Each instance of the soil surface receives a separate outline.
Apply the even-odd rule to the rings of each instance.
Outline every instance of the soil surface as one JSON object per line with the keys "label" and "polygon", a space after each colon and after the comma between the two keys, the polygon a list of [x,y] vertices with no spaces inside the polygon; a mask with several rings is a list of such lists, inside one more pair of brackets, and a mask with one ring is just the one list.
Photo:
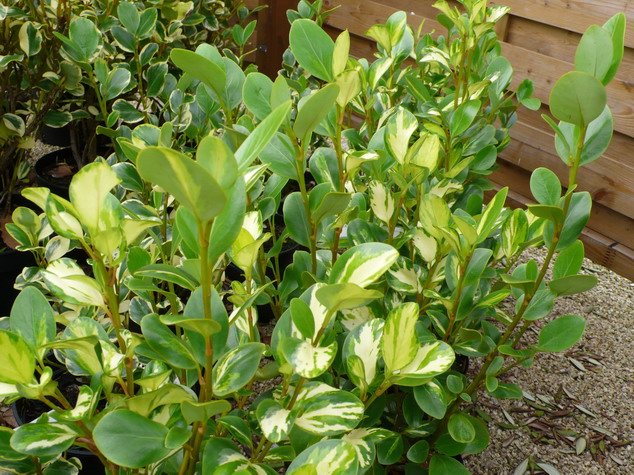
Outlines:
{"label": "soil surface", "polygon": [[[531,473],[566,474],[634,474],[634,405],[631,400],[634,393],[634,283],[586,259],[582,272],[595,275],[599,282],[595,288],[585,293],[559,298],[551,316],[535,324],[532,332],[527,332],[526,343],[536,343],[539,329],[554,317],[576,313],[587,319],[586,333],[574,348],[563,354],[540,354],[531,368],[515,368],[502,379],[519,384],[525,392],[525,399],[511,401],[480,397],[478,410],[490,417],[491,444],[482,454],[465,457],[466,467],[474,474],[522,474],[530,472],[522,466],[529,461],[535,470]],[[531,251],[530,256],[543,263],[545,251]]]}

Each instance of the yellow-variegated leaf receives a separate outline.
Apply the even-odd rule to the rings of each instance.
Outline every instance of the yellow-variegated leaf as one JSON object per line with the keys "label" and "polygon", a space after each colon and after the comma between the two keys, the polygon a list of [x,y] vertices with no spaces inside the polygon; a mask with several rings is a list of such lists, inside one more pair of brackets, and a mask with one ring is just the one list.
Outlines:
{"label": "yellow-variegated leaf", "polygon": [[[348,335],[345,341],[343,351],[343,360],[348,364],[349,376],[352,382],[357,386],[361,388],[366,388],[372,385],[377,376],[377,371],[380,354],[382,331],[383,333],[384,320],[380,319],[373,319],[358,326],[352,331]],[[350,356],[356,356],[361,360],[363,367],[362,379],[360,380],[354,371],[350,371]]]}
{"label": "yellow-variegated leaf", "polygon": [[96,280],[85,275],[82,269],[73,260],[66,258],[60,258],[49,264],[46,270],[42,271],[42,275],[45,283],[49,290],[57,297],[68,303],[82,305],[91,305],[100,307],[104,307],[105,305],[101,289]]}
{"label": "yellow-variegated leaf", "polygon": [[322,436],[336,435],[354,429],[361,420],[364,413],[364,405],[358,398],[348,391],[339,390],[322,393],[301,401],[299,408],[301,414],[296,420],[296,425],[308,432]]}
{"label": "yellow-variegated leaf", "polygon": [[332,269],[329,280],[331,284],[340,283],[352,283],[364,288],[378,280],[385,272],[395,262],[398,257],[398,251],[388,244],[378,243],[365,243],[356,246],[348,250],[338,258]]}
{"label": "yellow-variegated leaf", "polygon": [[411,302],[400,305],[389,312],[383,331],[382,340],[382,351],[383,357],[386,367],[386,372],[393,373],[408,365],[416,356],[419,345],[415,329],[415,325],[418,320],[419,312],[419,306],[415,303]]}
{"label": "yellow-variegated leaf", "polygon": [[253,377],[259,366],[260,360],[265,348],[264,344],[257,342],[253,342],[240,345],[225,354],[216,364],[213,370],[214,392],[217,396],[222,397],[226,396],[240,389],[248,383]]}
{"label": "yellow-variegated leaf", "polygon": [[342,475],[357,473],[359,466],[354,447],[350,444],[342,440],[326,440],[311,446],[298,455],[289,467],[286,473],[290,475],[294,474],[299,475],[317,474]]}
{"label": "yellow-variegated leaf", "polygon": [[349,58],[350,44],[350,36],[348,30],[344,30],[339,35],[334,43],[332,73],[335,78],[345,70],[347,62]]}
{"label": "yellow-variegated leaf", "polygon": [[69,190],[70,200],[74,207],[83,225],[87,228],[91,235],[96,236],[97,231],[101,228],[107,228],[107,226],[99,226],[103,208],[107,205],[106,200],[111,190],[122,181],[116,173],[109,165],[104,162],[93,162],[80,169],[73,178]]}
{"label": "yellow-variegated leaf", "polygon": [[376,181],[372,181],[369,185],[368,189],[370,196],[370,205],[375,216],[385,223],[390,223],[395,211],[395,202],[388,188],[383,183]]}
{"label": "yellow-variegated leaf", "polygon": [[436,168],[438,163],[440,147],[440,140],[438,136],[430,133],[426,133],[421,136],[410,149],[405,160],[407,162],[417,166],[426,168],[432,173]]}
{"label": "yellow-variegated leaf", "polygon": [[272,442],[277,443],[288,438],[288,434],[293,426],[296,417],[295,413],[282,407],[280,403],[271,399],[268,399],[261,402],[258,406],[256,411],[256,415],[264,436]]}
{"label": "yellow-variegated leaf", "polygon": [[448,370],[452,365],[455,359],[455,354],[451,346],[446,343],[441,341],[426,344],[419,348],[413,360],[399,371],[397,378],[395,381],[397,385],[408,386],[417,386],[425,383]]}
{"label": "yellow-variegated leaf", "polygon": [[294,371],[301,376],[310,379],[317,377],[327,371],[334,360],[337,352],[337,343],[333,342],[329,346],[323,347],[314,346],[309,342],[293,337],[289,337],[281,342],[281,350],[288,363],[292,366]]}
{"label": "yellow-variegated leaf", "polygon": [[385,137],[386,146],[394,158],[401,164],[405,163],[405,159],[409,146],[409,142],[412,135],[418,128],[418,122],[416,118],[412,113],[405,109],[399,108],[396,113],[391,116],[387,123]]}
{"label": "yellow-variegated leaf", "polygon": [[[34,382],[34,376],[36,356],[28,345],[20,335],[4,330],[0,330],[0,382],[10,385],[21,384],[26,384]],[[5,390],[11,390],[11,388],[5,388]]]}

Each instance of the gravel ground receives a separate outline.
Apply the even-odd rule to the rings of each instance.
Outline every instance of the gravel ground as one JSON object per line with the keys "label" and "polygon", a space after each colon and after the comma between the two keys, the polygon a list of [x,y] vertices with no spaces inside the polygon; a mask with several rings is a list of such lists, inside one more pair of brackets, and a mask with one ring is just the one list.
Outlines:
{"label": "gravel ground", "polygon": [[[491,445],[481,454],[464,459],[472,474],[524,474],[521,465],[528,460],[539,474],[539,462],[544,473],[557,474],[634,474],[634,445],[627,442],[634,440],[634,406],[631,399],[634,394],[634,283],[586,259],[582,272],[596,275],[599,281],[595,288],[585,293],[558,299],[551,318],[569,314],[579,314],[587,319],[586,331],[579,343],[565,354],[540,354],[531,368],[516,368],[507,374],[506,381],[520,384],[527,396],[523,400],[501,401],[486,397],[479,399],[478,410],[490,416]],[[548,320],[541,322],[525,339],[529,344],[537,341],[538,327],[545,325]],[[545,251],[531,251],[530,256],[542,263]]]}

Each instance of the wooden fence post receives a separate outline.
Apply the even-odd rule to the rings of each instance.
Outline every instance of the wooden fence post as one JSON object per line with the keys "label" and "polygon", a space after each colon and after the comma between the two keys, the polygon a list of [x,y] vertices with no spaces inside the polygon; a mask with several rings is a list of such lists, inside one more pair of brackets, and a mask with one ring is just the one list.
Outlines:
{"label": "wooden fence post", "polygon": [[281,67],[283,53],[287,49],[289,42],[288,38],[290,27],[286,13],[287,9],[295,9],[297,5],[297,0],[261,0],[261,4],[268,4],[268,8],[262,10],[259,15],[258,26],[258,51],[256,59],[260,71],[273,79],[277,76],[277,73]]}

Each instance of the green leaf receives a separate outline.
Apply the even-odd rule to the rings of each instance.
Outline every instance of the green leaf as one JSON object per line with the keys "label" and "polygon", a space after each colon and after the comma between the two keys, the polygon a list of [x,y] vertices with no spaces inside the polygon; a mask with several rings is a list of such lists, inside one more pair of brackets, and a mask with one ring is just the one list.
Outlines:
{"label": "green leaf", "polygon": [[456,109],[451,118],[450,125],[450,130],[452,137],[457,137],[467,130],[473,122],[481,106],[481,102],[476,99],[465,102]]}
{"label": "green leaf", "polygon": [[291,50],[301,67],[317,78],[330,83],[334,80],[333,65],[334,43],[328,34],[312,20],[306,19],[298,19],[292,23],[290,31],[289,41]]}
{"label": "green leaf", "polygon": [[531,192],[537,201],[538,202],[544,205],[557,206],[561,197],[562,187],[556,174],[547,168],[540,167],[533,171],[530,180],[530,186]]}
{"label": "green leaf", "polygon": [[614,78],[621,64],[624,53],[624,48],[626,24],[626,17],[624,13],[620,12],[615,15],[606,22],[603,26],[604,29],[610,33],[613,45],[612,64],[603,79],[603,84],[606,85]]}
{"label": "green leaf", "polygon": [[281,341],[281,350],[286,360],[291,366],[296,373],[305,378],[311,379],[319,376],[328,370],[334,360],[337,353],[337,341],[325,347],[314,346],[309,342],[293,337],[288,337]]}
{"label": "green leaf", "polygon": [[583,275],[570,275],[553,280],[549,284],[549,288],[558,296],[571,295],[584,292],[591,289],[597,285],[597,276],[581,274]]}
{"label": "green leaf", "polygon": [[388,466],[395,465],[402,457],[404,450],[404,445],[403,438],[400,434],[383,440],[382,440],[377,443],[377,459],[380,464]]}
{"label": "green leaf", "polygon": [[231,246],[239,234],[241,229],[246,210],[247,200],[244,179],[239,175],[234,185],[228,192],[227,199],[227,203],[224,209],[214,220],[210,237],[209,261],[213,263],[217,261]]}
{"label": "green leaf", "polygon": [[413,391],[415,399],[419,407],[427,414],[436,419],[442,419],[446,413],[447,405],[445,392],[441,385],[434,381],[430,381],[429,383],[415,387]]}
{"label": "green leaf", "polygon": [[[585,137],[584,144],[579,162],[580,167],[586,165],[602,156],[608,148],[613,134],[614,126],[612,114],[610,107],[606,105],[604,111],[595,119],[588,126]],[[569,144],[574,143],[579,139],[574,137],[579,133],[579,127],[572,124],[564,123],[560,123],[561,137],[558,133],[555,141],[557,152],[564,162],[568,165],[570,159]]]}
{"label": "green leaf", "polygon": [[119,114],[119,118],[125,122],[130,123],[135,123],[140,121],[144,119],[143,113],[138,110],[134,105],[124,99],[119,99],[112,105],[112,110],[117,112]]}
{"label": "green leaf", "polygon": [[603,112],[607,101],[606,90],[599,80],[587,73],[579,71],[572,71],[562,76],[552,89],[549,100],[551,114],[559,120],[581,126],[588,125]]}
{"label": "green leaf", "polygon": [[293,126],[293,130],[296,136],[302,140],[308,137],[326,117],[334,105],[339,93],[339,86],[336,84],[329,84],[311,95],[306,99],[300,102],[296,118]]}
{"label": "green leaf", "polygon": [[84,17],[77,17],[70,22],[69,33],[69,38],[72,43],[71,48],[75,54],[76,60],[88,62],[92,60],[100,45],[101,41],[101,34],[93,22]]}
{"label": "green leaf", "polygon": [[266,75],[256,72],[247,75],[243,87],[243,99],[246,107],[258,120],[262,120],[271,113],[272,109],[271,102],[271,95],[273,87],[273,82]]}
{"label": "green leaf", "polygon": [[158,14],[157,8],[147,8],[141,13],[138,27],[136,30],[136,34],[140,39],[144,39],[150,37],[155,30]]}
{"label": "green leaf", "polygon": [[602,82],[610,69],[613,58],[613,47],[612,38],[608,32],[603,28],[597,25],[591,25],[584,33],[577,48],[575,56],[575,69],[592,75],[597,79]]}
{"label": "green leaf", "polygon": [[20,28],[18,36],[19,38],[20,47],[28,57],[35,56],[41,49],[42,38],[41,34],[32,22],[28,21],[23,23]]}
{"label": "green leaf", "polygon": [[228,415],[217,419],[216,421],[221,428],[226,429],[241,445],[252,447],[252,434],[248,424],[243,418],[233,415]]}
{"label": "green leaf", "polygon": [[235,157],[237,161],[240,172],[244,172],[253,162],[259,155],[276,133],[282,124],[286,121],[291,108],[291,101],[288,101],[276,107],[248,136],[235,153]]}
{"label": "green leaf", "polygon": [[470,475],[470,473],[464,466],[464,465],[454,458],[437,454],[432,456],[429,467],[429,475]]}
{"label": "green leaf", "polygon": [[181,327],[198,333],[205,338],[212,336],[221,331],[221,325],[217,322],[213,320],[202,318],[188,318],[184,316],[175,314],[160,315],[160,321],[166,325],[176,325]]}
{"label": "green leaf", "polygon": [[426,461],[429,454],[430,447],[428,442],[424,440],[420,440],[410,447],[407,453],[407,459],[415,463],[423,463]]}
{"label": "green leaf", "polygon": [[387,373],[391,374],[403,368],[413,360],[417,353],[419,346],[415,328],[419,315],[419,306],[415,303],[405,303],[391,310],[386,319],[381,342],[381,350]]}
{"label": "green leaf", "polygon": [[308,247],[310,246],[310,234],[308,220],[301,194],[298,192],[294,192],[289,194],[284,201],[283,208],[284,221],[290,236],[294,241],[303,246]]}
{"label": "green leaf", "polygon": [[277,443],[288,438],[290,431],[294,424],[296,415],[290,411],[282,407],[280,403],[271,399],[266,399],[259,404],[256,411],[256,415],[262,432],[266,438],[272,442]]}
{"label": "green leaf", "polygon": [[342,283],[340,284],[331,284],[323,286],[316,291],[316,295],[321,304],[327,308],[331,312],[352,309],[368,305],[371,301],[384,296],[380,291],[374,290],[364,289],[355,284]]}
{"label": "green leaf", "polygon": [[315,336],[315,323],[311,308],[305,301],[299,298],[293,298],[290,303],[290,307],[291,318],[294,325],[304,338],[311,339]]}
{"label": "green leaf", "polygon": [[554,280],[569,276],[578,274],[582,267],[584,256],[584,246],[582,241],[577,241],[564,250],[560,252],[554,264],[552,277]]}
{"label": "green leaf", "polygon": [[164,324],[160,320],[159,316],[155,314],[149,314],[144,317],[141,322],[141,327],[143,335],[150,346],[161,358],[169,364],[177,368],[188,369],[195,369],[197,365],[192,353],[191,349],[182,339],[178,337]]}
{"label": "green leaf", "polygon": [[547,324],[541,331],[539,335],[539,341],[538,346],[540,351],[553,352],[559,352],[564,351],[572,347],[581,337],[585,329],[586,322],[583,317],[576,315],[567,315],[558,318]]}
{"label": "green leaf", "polygon": [[106,162],[93,162],[80,169],[74,177],[69,188],[70,199],[82,224],[86,227],[92,236],[96,237],[98,232],[105,231],[108,211],[107,199],[112,189],[121,181],[115,172]]}
{"label": "green leaf", "polygon": [[12,448],[21,453],[39,457],[57,456],[68,449],[74,442],[78,434],[65,424],[49,422],[37,423],[26,424],[20,427],[12,436],[10,442]]}
{"label": "green leaf", "polygon": [[474,440],[476,435],[475,429],[468,418],[463,413],[455,413],[450,416],[447,429],[452,438],[457,442],[464,443],[468,443]]}
{"label": "green leaf", "polygon": [[206,57],[196,52],[178,48],[173,48],[170,54],[171,61],[186,73],[197,79],[212,89],[218,97],[222,97],[227,83],[227,75],[224,69]]}
{"label": "green leaf", "polygon": [[35,355],[29,346],[20,335],[3,330],[0,330],[0,347],[2,350],[0,353],[0,382],[8,384],[28,384],[34,382],[35,360]]}
{"label": "green leaf", "polygon": [[[573,244],[577,240],[584,228],[589,218],[592,205],[592,198],[588,192],[582,192],[573,194],[568,212],[564,221],[563,228],[557,246],[557,250],[562,250]],[[544,241],[548,247],[553,238],[554,228],[550,222],[544,232]]]}
{"label": "green leaf", "polygon": [[[537,291],[531,300],[523,315],[524,320],[532,321],[546,317],[553,309],[555,298],[555,294],[547,289],[543,289]],[[525,295],[519,299],[518,304],[524,301]]]}
{"label": "green leaf", "polygon": [[136,35],[140,22],[140,16],[138,11],[135,5],[127,2],[123,2],[118,5],[117,11],[119,20],[127,30]]}
{"label": "green leaf", "polygon": [[302,400],[300,406],[301,415],[296,420],[296,425],[305,431],[322,437],[344,433],[355,428],[363,416],[364,412],[364,405],[357,397],[348,391],[336,390],[330,390],[319,393]]}
{"label": "green leaf", "polygon": [[234,155],[225,142],[218,137],[212,136],[207,136],[199,142],[196,154],[197,163],[203,166],[209,174],[213,177],[223,190],[228,190],[233,186],[237,179],[238,175],[238,165]]}
{"label": "green leaf", "polygon": [[504,206],[508,191],[508,186],[498,191],[496,194],[491,200],[485,209],[480,218],[477,229],[478,237],[476,244],[484,241],[495,227],[495,224],[499,217]]}
{"label": "green leaf", "polygon": [[116,68],[109,72],[106,81],[101,86],[101,93],[105,100],[110,100],[115,98],[121,94],[126,89],[130,82],[131,78],[130,71],[121,67],[120,68]]}
{"label": "green leaf", "polygon": [[231,411],[232,407],[230,402],[225,400],[213,400],[215,401],[202,402],[202,403],[191,401],[185,401],[181,402],[181,411],[185,420],[189,424],[198,421],[206,421],[212,418],[213,416]]}
{"label": "green leaf", "polygon": [[213,371],[213,378],[214,384],[213,388],[214,394],[220,397],[224,397],[235,392],[245,386],[254,376],[259,366],[260,360],[265,348],[264,344],[256,342],[242,344],[228,352],[215,364]]}
{"label": "green leaf", "polygon": [[269,169],[282,177],[298,181],[296,161],[296,153],[294,149],[290,138],[286,135],[278,132],[266,146],[262,151],[260,155],[260,161],[268,165]]}
{"label": "green leaf", "polygon": [[226,203],[226,195],[218,183],[203,166],[195,162],[185,155],[174,150],[162,147],[147,147],[140,152],[137,159],[137,164],[139,172],[144,179],[158,185],[172,195],[184,206],[195,215],[197,220],[201,222],[207,221],[221,213]]}
{"label": "green leaf", "polygon": [[338,283],[352,283],[364,288],[378,280],[394,263],[398,257],[398,251],[388,244],[378,243],[365,243],[353,247],[348,250],[338,258],[331,271],[329,281],[331,284]]}
{"label": "green leaf", "polygon": [[352,197],[349,193],[337,192],[328,192],[323,198],[317,207],[317,209],[312,212],[312,218],[315,223],[320,223],[325,218],[337,215],[343,212],[348,206]]}
{"label": "green leaf", "polygon": [[563,210],[558,206],[540,205],[528,205],[528,211],[535,216],[539,218],[543,218],[553,222],[557,224],[562,222],[564,218],[563,214]]}
{"label": "green leaf", "polygon": [[17,334],[34,349],[39,359],[42,360],[48,350],[41,347],[54,340],[56,335],[56,325],[52,308],[46,299],[36,287],[29,286],[23,289],[15,300],[10,313],[10,320],[11,330]]}
{"label": "green leaf", "polygon": [[146,93],[147,97],[155,97],[160,94],[164,87],[169,68],[166,62],[153,63],[146,71],[147,87]]}
{"label": "green leaf", "polygon": [[[164,444],[169,431],[164,425],[160,424],[129,410],[115,410],[102,417],[94,428],[93,435],[95,443],[99,449],[109,460],[122,467],[135,468],[145,467],[160,460],[169,454],[170,450]],[[144,450],[139,450],[140,446]]]}

